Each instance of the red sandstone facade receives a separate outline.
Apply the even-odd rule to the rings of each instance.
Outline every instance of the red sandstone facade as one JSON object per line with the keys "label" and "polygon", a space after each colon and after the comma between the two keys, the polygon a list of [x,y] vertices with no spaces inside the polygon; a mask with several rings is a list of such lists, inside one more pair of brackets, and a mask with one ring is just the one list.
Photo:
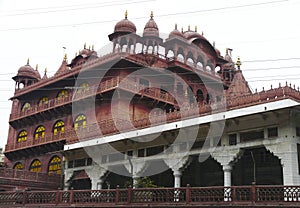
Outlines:
{"label": "red sandstone facade", "polygon": [[[81,149],[67,150],[66,146],[101,137],[118,134],[136,129],[148,128],[152,125],[161,125],[165,122],[170,123],[180,120],[195,118],[221,112],[289,99],[299,103],[300,99],[299,89],[287,85],[265,91],[252,93],[242,74],[240,59],[235,64],[227,50],[224,58],[218,49],[196,30],[178,31],[177,27],[171,32],[166,40],[160,39],[158,27],[152,16],[146,24],[142,36],[137,35],[135,25],[127,19],[127,14],[124,20],[117,23],[113,33],[109,35],[109,39],[112,43],[112,52],[100,57],[94,49],[85,47],[69,64],[65,57],[60,67],[53,77],[47,77],[46,72],[42,78],[38,71],[32,68],[28,63],[19,69],[17,75],[13,78],[16,82],[16,89],[12,101],[12,110],[9,121],[10,126],[5,152],[7,168],[40,173],[61,178],[63,161],[66,161],[65,169],[71,168],[70,162],[84,160],[82,166],[90,166],[93,162]],[[73,173],[64,181],[85,179],[90,175],[82,170]],[[145,149],[160,146],[167,146],[160,138],[158,144],[147,144],[139,147]],[[120,151],[129,152],[137,151],[133,146],[120,146]],[[132,97],[128,111],[124,112],[128,102],[125,97]],[[138,74],[142,68],[147,69],[149,74]],[[34,189],[45,189],[49,188],[41,184]],[[97,128],[101,129],[102,135],[98,134]],[[225,143],[222,138],[220,145]],[[90,107],[92,101],[94,109]],[[18,188],[25,188],[23,184]],[[62,180],[59,185],[62,189]],[[221,91],[218,86],[223,86]],[[160,54],[162,47],[164,52]],[[295,121],[299,119],[297,115]]]}

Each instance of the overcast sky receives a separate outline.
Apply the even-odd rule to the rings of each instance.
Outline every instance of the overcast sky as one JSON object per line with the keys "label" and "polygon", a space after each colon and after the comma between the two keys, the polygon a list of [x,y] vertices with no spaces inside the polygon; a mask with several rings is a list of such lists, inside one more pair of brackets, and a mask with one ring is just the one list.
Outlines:
{"label": "overcast sky", "polygon": [[60,65],[64,54],[67,53],[69,62],[75,55],[76,51],[82,49],[84,44],[94,45],[96,50],[108,44],[108,34],[113,32],[114,26],[118,21],[124,18],[124,13],[128,9],[128,19],[135,23],[137,27],[137,33],[142,33],[145,23],[149,20],[150,12],[154,11],[154,19],[158,25],[160,33],[167,34],[173,30],[176,23],[186,31],[189,24],[193,30],[196,25],[199,33],[203,31],[204,35],[211,43],[215,42],[218,48],[224,56],[226,47],[232,48],[233,59],[241,58],[243,72],[251,88],[261,90],[264,85],[266,90],[272,85],[277,88],[279,82],[283,83],[288,82],[299,86],[300,82],[300,29],[299,25],[300,13],[300,0],[253,0],[249,1],[243,0],[188,0],[182,1],[160,0],[106,0],[102,1],[90,0],[83,1],[79,0],[65,1],[57,0],[45,1],[35,0],[0,0],[0,42],[1,50],[0,54],[1,66],[0,77],[1,85],[0,110],[1,114],[0,127],[1,134],[0,139],[0,147],[4,147],[7,138],[8,128],[8,122],[11,106],[9,99],[14,93],[14,81],[10,78],[15,75],[20,67],[26,64],[26,60],[29,56],[31,66],[39,65],[39,72],[43,75],[46,66],[48,70],[48,77],[54,74]]}

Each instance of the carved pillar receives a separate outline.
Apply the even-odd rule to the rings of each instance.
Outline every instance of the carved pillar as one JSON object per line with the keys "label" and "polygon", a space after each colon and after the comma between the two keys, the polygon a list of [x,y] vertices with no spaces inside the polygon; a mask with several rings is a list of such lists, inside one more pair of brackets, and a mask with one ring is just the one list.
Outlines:
{"label": "carved pillar", "polygon": [[90,168],[86,168],[85,170],[91,181],[91,185],[92,185],[91,189],[94,190],[100,189],[102,188],[102,184],[103,182],[102,178],[105,174],[107,170],[97,165],[94,165]]}
{"label": "carved pillar", "polygon": [[231,183],[231,176],[232,166],[230,165],[225,165],[223,166],[224,176],[224,185],[225,187],[233,185]]}
{"label": "carved pillar", "polygon": [[169,155],[171,156],[167,159],[164,159],[164,161],[167,165],[168,167],[172,169],[174,177],[174,187],[177,188],[181,187],[181,181],[182,171],[190,164],[191,160],[188,156],[184,156],[183,158],[176,158],[176,156],[174,155]]}
{"label": "carved pillar", "polygon": [[127,169],[131,176],[133,180],[133,188],[136,188],[138,184],[137,183],[138,178],[142,176],[142,174],[147,167],[146,161],[144,159],[138,158],[133,158],[126,162],[124,164],[125,168]]}
{"label": "carved pillar", "polygon": [[64,190],[66,191],[70,189],[71,182],[70,180],[73,175],[73,170],[65,170],[64,176],[65,174],[64,181]]}

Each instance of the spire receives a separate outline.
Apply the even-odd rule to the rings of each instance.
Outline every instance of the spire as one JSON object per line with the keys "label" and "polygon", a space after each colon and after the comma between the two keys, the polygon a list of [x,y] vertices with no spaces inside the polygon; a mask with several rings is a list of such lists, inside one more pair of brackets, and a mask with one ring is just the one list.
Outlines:
{"label": "spire", "polygon": [[65,54],[64,57],[63,61],[66,62],[67,60],[67,54]]}
{"label": "spire", "polygon": [[175,30],[177,30],[177,23],[175,23]]}
{"label": "spire", "polygon": [[44,74],[48,73],[47,72],[47,66],[44,71]]}
{"label": "spire", "polygon": [[181,27],[181,33],[183,33],[183,27]]}
{"label": "spire", "polygon": [[236,64],[238,68],[239,71],[240,69],[240,67],[242,64],[239,56]]}
{"label": "spire", "polygon": [[38,64],[36,64],[36,71],[38,71]]}
{"label": "spire", "polygon": [[27,60],[27,65],[29,65],[29,57]]}
{"label": "spire", "polygon": [[153,12],[152,10],[150,16],[151,20],[152,20],[154,16],[153,13]]}
{"label": "spire", "polygon": [[128,17],[128,13],[126,9],[125,14],[125,19],[129,18]]}
{"label": "spire", "polygon": [[86,43],[84,43],[84,49],[86,49]]}
{"label": "spire", "polygon": [[94,51],[94,45],[92,45],[92,51]]}
{"label": "spire", "polygon": [[188,31],[190,31],[190,25],[188,25]]}
{"label": "spire", "polygon": [[195,32],[197,32],[197,26],[195,26]]}
{"label": "spire", "polygon": [[43,77],[41,78],[43,79],[47,79],[48,78],[47,75],[47,68],[45,68]]}

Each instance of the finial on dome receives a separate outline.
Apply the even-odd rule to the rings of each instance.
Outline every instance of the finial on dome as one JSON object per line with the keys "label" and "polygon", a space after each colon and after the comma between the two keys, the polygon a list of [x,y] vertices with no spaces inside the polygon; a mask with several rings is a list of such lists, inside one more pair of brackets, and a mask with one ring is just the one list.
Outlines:
{"label": "finial on dome", "polygon": [[177,30],[177,23],[175,23],[175,30]]}
{"label": "finial on dome", "polygon": [[181,33],[183,33],[183,27],[181,27]]}
{"label": "finial on dome", "polygon": [[188,25],[188,31],[190,31],[190,25]]}
{"label": "finial on dome", "polygon": [[195,32],[197,32],[197,26],[195,26]]}
{"label": "finial on dome", "polygon": [[67,60],[67,54],[65,54],[64,57],[63,61],[66,62]]}
{"label": "finial on dome", "polygon": [[213,46],[215,49],[215,41],[213,41]]}
{"label": "finial on dome", "polygon": [[202,36],[204,36],[204,32],[202,30]]}
{"label": "finial on dome", "polygon": [[153,16],[153,11],[151,11],[150,18],[153,19],[154,15]]}
{"label": "finial on dome", "polygon": [[77,57],[77,51],[75,54],[75,57]]}
{"label": "finial on dome", "polygon": [[126,9],[125,14],[125,19],[129,18],[128,17],[128,11]]}
{"label": "finial on dome", "polygon": [[228,55],[229,48],[226,48],[226,55]]}
{"label": "finial on dome", "polygon": [[36,71],[38,71],[38,64],[36,64]]}
{"label": "finial on dome", "polygon": [[47,66],[44,71],[45,75],[47,72]]}
{"label": "finial on dome", "polygon": [[27,60],[27,65],[29,65],[29,57]]}
{"label": "finial on dome", "polygon": [[86,49],[86,43],[84,43],[84,49]]}
{"label": "finial on dome", "polygon": [[92,51],[94,51],[94,45],[92,45]]}
{"label": "finial on dome", "polygon": [[91,48],[91,46],[89,44],[88,50],[92,49]]}
{"label": "finial on dome", "polygon": [[239,56],[236,64],[239,70],[240,70],[240,66],[242,65],[240,58]]}

